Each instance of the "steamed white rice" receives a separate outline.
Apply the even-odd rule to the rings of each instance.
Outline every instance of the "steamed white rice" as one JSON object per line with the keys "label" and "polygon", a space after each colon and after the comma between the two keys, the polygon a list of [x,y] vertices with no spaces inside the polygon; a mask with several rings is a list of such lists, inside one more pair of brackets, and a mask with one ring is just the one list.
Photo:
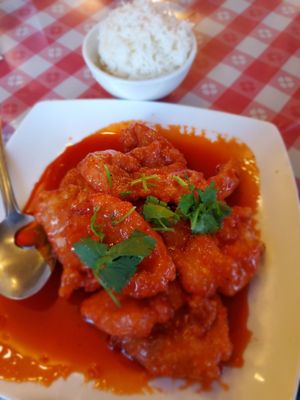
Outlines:
{"label": "steamed white rice", "polygon": [[186,60],[191,52],[192,44],[192,32],[190,24],[184,21],[179,20],[168,10],[159,3],[153,3],[149,0],[133,0],[132,2],[126,3],[111,11],[108,15],[99,25],[99,36],[98,49],[101,66],[110,73],[118,77],[137,80],[158,77],[178,69]]}

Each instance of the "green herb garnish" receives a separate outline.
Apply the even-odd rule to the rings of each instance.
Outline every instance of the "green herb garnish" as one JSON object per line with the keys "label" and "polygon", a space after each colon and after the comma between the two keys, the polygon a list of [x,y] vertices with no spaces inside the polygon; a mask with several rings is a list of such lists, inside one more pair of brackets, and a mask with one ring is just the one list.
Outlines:
{"label": "green herb garnish", "polygon": [[99,211],[99,207],[95,207],[94,210],[94,212],[91,218],[90,223],[90,228],[93,233],[98,237],[101,242],[103,241],[105,235],[104,234],[102,230],[102,225],[100,224],[96,224],[96,220],[98,211]]}
{"label": "green herb garnish", "polygon": [[217,191],[214,187],[213,181],[205,190],[195,189],[194,185],[190,185],[191,192],[185,195],[181,196],[178,206],[178,209],[182,216],[190,221],[191,229],[193,233],[212,234],[216,232],[220,229],[223,219],[231,213],[231,209],[224,202],[217,200]]}
{"label": "green herb garnish", "polygon": [[150,180],[154,180],[158,178],[158,177],[156,174],[152,175],[146,175],[142,174],[141,177],[132,181],[131,181],[130,185],[133,186],[138,184],[142,184],[144,191],[149,191],[149,187],[157,186],[153,183],[147,182]]}
{"label": "green herb garnish", "polygon": [[107,164],[104,164],[104,168],[108,183],[109,187],[112,188],[112,176],[109,168]]}
{"label": "green herb garnish", "polygon": [[136,271],[137,267],[143,259],[151,253],[154,248],[156,243],[155,239],[140,231],[134,231],[129,238],[117,244],[110,247],[104,243],[98,242],[89,237],[81,239],[73,245],[74,251],[80,259],[82,263],[91,268],[95,277],[107,292],[116,305],[120,307],[120,303],[111,290],[120,293],[132,277]]}
{"label": "green herb garnish", "polygon": [[180,217],[179,215],[171,210],[167,203],[160,200],[153,196],[147,196],[142,212],[145,219],[150,222],[151,226],[152,226],[153,230],[160,231],[174,231],[174,229],[170,227],[175,224],[179,221]]}
{"label": "green herb garnish", "polygon": [[123,198],[131,195],[132,193],[132,191],[123,191],[125,192],[121,192],[120,191],[119,196]]}
{"label": "green herb garnish", "polygon": [[190,185],[179,176],[175,175],[174,177],[173,175],[173,179],[179,184],[181,184],[179,185],[183,187],[187,187]]}
{"label": "green herb garnish", "polygon": [[136,208],[134,205],[130,210],[123,215],[119,220],[115,220],[113,217],[112,223],[113,225],[117,225],[125,220]]}

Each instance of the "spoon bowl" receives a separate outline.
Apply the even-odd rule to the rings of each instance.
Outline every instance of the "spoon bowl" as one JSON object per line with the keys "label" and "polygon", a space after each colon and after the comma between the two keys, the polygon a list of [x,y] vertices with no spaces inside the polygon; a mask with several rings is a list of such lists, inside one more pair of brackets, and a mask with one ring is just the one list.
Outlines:
{"label": "spoon bowl", "polygon": [[5,212],[6,217],[0,224],[0,294],[6,297],[14,299],[23,299],[33,295],[41,289],[49,279],[52,271],[52,267],[43,257],[37,248],[33,246],[20,246],[16,244],[16,233],[35,220],[31,215],[23,214],[20,212],[15,199],[6,166],[1,130],[0,131],[0,185]]}

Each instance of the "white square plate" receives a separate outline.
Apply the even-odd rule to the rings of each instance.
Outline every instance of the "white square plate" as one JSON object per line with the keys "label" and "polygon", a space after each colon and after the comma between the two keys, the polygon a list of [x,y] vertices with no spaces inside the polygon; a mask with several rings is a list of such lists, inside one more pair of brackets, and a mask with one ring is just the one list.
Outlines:
{"label": "white square plate", "polygon": [[[295,394],[300,363],[300,313],[297,306],[300,302],[300,215],[296,189],[287,154],[279,132],[275,126],[269,123],[243,117],[207,110],[177,105],[151,102],[131,102],[116,100],[73,100],[71,101],[49,101],[37,104],[30,112],[7,145],[7,153],[10,172],[18,201],[21,206],[25,203],[34,185],[47,165],[62,152],[67,144],[74,143],[100,128],[114,122],[132,119],[138,119],[163,124],[178,124],[194,127],[200,132],[203,128],[209,137],[214,137],[216,132],[237,138],[246,143],[254,152],[261,175],[261,198],[259,208],[259,216],[263,240],[266,245],[266,256],[264,265],[251,286],[249,301],[250,313],[248,325],[253,334],[252,339],[246,350],[244,367],[239,369],[224,368],[223,381],[229,385],[229,390],[225,391],[217,384],[210,393],[194,393],[190,388],[184,392],[176,390],[176,385],[171,386],[167,392],[151,395],[119,396],[93,389],[92,383],[86,384],[80,375],[74,374],[67,380],[60,379],[48,388],[31,383],[0,382],[0,394],[14,400],[50,400],[55,399],[74,400],[131,399],[172,400],[176,399],[195,400],[215,400],[219,399],[242,400],[264,399],[281,400],[292,399]],[[0,207],[0,221],[3,217],[3,209]]]}

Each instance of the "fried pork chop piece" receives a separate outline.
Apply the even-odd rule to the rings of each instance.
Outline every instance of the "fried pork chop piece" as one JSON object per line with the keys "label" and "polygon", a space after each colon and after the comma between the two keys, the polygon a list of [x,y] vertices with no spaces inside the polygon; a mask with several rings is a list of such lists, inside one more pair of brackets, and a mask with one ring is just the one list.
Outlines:
{"label": "fried pork chop piece", "polygon": [[99,329],[110,335],[117,336],[145,337],[150,334],[154,326],[158,323],[164,323],[173,318],[175,312],[183,303],[182,291],[175,284],[171,284],[165,293],[150,298],[137,300],[123,295],[116,296],[121,303],[122,307],[117,307],[109,296],[105,291],[100,291],[83,301],[81,305],[81,313],[86,320],[94,325]]}
{"label": "fried pork chop piece", "polygon": [[177,254],[177,252],[182,252],[186,246],[188,242],[192,236],[190,225],[187,221],[181,219],[177,224],[172,227],[173,231],[160,232],[161,236],[162,236],[167,248],[171,255],[173,255],[173,253]]}
{"label": "fried pork chop piece", "polygon": [[[182,175],[193,175],[193,180],[198,184],[199,180],[203,181],[203,175],[195,171],[186,171],[186,162],[182,154],[166,139],[155,131],[141,124],[136,124],[121,132],[121,139],[125,144],[126,149],[132,150],[125,154],[114,150],[104,151],[100,151],[88,154],[78,165],[78,169],[85,180],[98,192],[109,193],[115,196],[122,196],[122,193],[129,193],[127,198],[134,201],[135,200],[160,193],[163,187],[162,196],[168,200],[178,199],[178,184],[175,183],[172,173],[178,173]],[[148,176],[155,175],[155,182],[148,182],[152,190],[145,189],[142,184],[133,183],[138,179],[146,175]],[[108,169],[111,176],[110,181],[108,178]],[[167,187],[171,187],[169,191],[165,193]]]}
{"label": "fried pork chop piece", "polygon": [[[206,180],[202,172],[189,169],[165,170],[162,168],[152,169],[154,168],[142,168],[138,171],[133,173],[132,176],[133,181],[135,181],[143,176],[152,176],[152,178],[147,181],[147,190],[144,189],[141,183],[139,185],[135,184],[134,187],[128,187],[127,191],[134,190],[134,192],[127,197],[129,198],[137,196],[140,198],[144,198],[147,196],[154,196],[163,201],[178,204],[181,196],[190,192],[190,186],[192,186],[203,191],[212,181],[217,192],[217,198],[222,201],[232,194],[239,184],[240,180],[240,164],[230,159],[228,162],[220,166],[217,174]],[[178,178],[180,178],[188,184],[184,186],[178,182]]]}
{"label": "fried pork chop piece", "polygon": [[151,375],[160,377],[165,376],[177,378],[183,378],[201,381],[210,381],[219,377],[220,373],[220,362],[228,360],[231,354],[232,347],[229,339],[227,317],[227,313],[220,300],[216,298],[213,300],[206,300],[206,304],[202,304],[202,314],[199,309],[197,313],[190,309],[184,307],[178,311],[173,319],[162,326],[157,326],[149,337],[145,338],[136,338],[130,337],[116,338],[112,338],[112,346],[118,347],[131,358],[135,359],[149,371]]}
{"label": "fried pork chop piece", "polygon": [[182,153],[177,149],[164,137],[154,130],[143,124],[135,123],[128,127],[128,128],[121,131],[121,142],[125,152],[136,158],[140,162],[142,166],[149,168],[165,167],[170,166],[173,170],[175,164],[177,169],[181,169],[185,168],[187,163]]}
{"label": "fried pork chop piece", "polygon": [[[107,151],[98,151],[90,153],[82,160],[81,160],[77,166],[78,170],[83,178],[92,186],[95,191],[105,193],[109,193],[117,197],[121,193],[129,190],[130,183],[132,180],[130,173],[138,171],[141,167],[140,163],[132,156],[113,150]],[[109,173],[110,179],[108,176]]]}
{"label": "fried pork chop piece", "polygon": [[122,129],[121,134],[121,143],[123,147],[124,152],[126,153],[138,147],[144,147],[148,145],[157,140],[161,140],[161,136],[154,130],[144,124],[140,123],[133,123],[128,128]]}
{"label": "fried pork chop piece", "polygon": [[220,248],[225,257],[229,257],[237,262],[238,268],[238,273],[234,276],[232,272],[229,280],[226,275],[221,276],[220,283],[221,292],[226,295],[230,296],[235,294],[250,282],[256,272],[264,253],[265,247],[260,239],[260,235],[256,228],[256,223],[251,209],[246,207],[239,207],[237,206],[232,208],[232,212],[230,216],[224,219],[223,226],[217,234]]}
{"label": "fried pork chop piece", "polygon": [[[169,282],[175,279],[176,272],[174,264],[168,253],[161,237],[151,229],[147,222],[134,210],[125,220],[117,224],[112,221],[118,221],[128,212],[132,209],[132,204],[121,200],[110,195],[95,193],[92,189],[76,170],[66,176],[60,188],[56,190],[42,192],[36,205],[35,215],[37,220],[44,228],[59,260],[63,265],[63,273],[61,282],[60,293],[61,297],[69,297],[73,290],[82,287],[87,291],[93,291],[100,286],[93,276],[90,269],[81,264],[78,257],[72,250],[73,244],[82,238],[93,235],[90,226],[90,222],[95,208],[99,208],[96,223],[102,227],[106,243],[111,244],[116,244],[126,239],[136,230],[144,232],[156,240],[156,246],[150,255],[143,260],[134,276],[124,290],[126,294],[137,298],[153,296],[158,293],[165,290]],[[73,183],[78,176],[78,185]]]}
{"label": "fried pork chop piece", "polygon": [[[231,160],[220,167],[217,175],[206,180],[201,172],[187,169],[184,157],[168,140],[153,130],[141,124],[135,124],[121,132],[121,139],[126,150],[131,150],[126,154],[113,150],[90,153],[79,163],[77,167],[83,178],[98,192],[111,194],[117,197],[121,197],[125,195],[128,200],[133,201],[150,196],[154,196],[166,202],[178,203],[181,196],[189,192],[189,186],[184,187],[175,180],[179,177],[184,180],[188,180],[190,185],[203,190],[213,181],[218,191],[217,195],[219,199],[226,199],[235,189],[239,182],[239,164]],[[144,184],[143,177],[147,177],[146,184]]]}
{"label": "fried pork chop piece", "polygon": [[230,159],[227,163],[220,165],[218,169],[218,173],[214,176],[210,177],[207,182],[208,186],[212,181],[215,187],[218,191],[217,192],[217,197],[219,200],[223,200],[228,197],[232,194],[239,184],[240,180],[240,164],[236,160]]}
{"label": "fried pork chop piece", "polygon": [[[117,197],[121,197],[125,194],[127,200],[134,201],[145,198],[150,195],[155,196],[164,201],[171,202],[178,202],[181,195],[188,193],[188,188],[181,187],[174,179],[175,176],[180,176],[182,179],[188,177],[191,183],[198,187],[205,188],[207,184],[201,172],[189,170],[172,171],[166,171],[161,168],[152,169],[146,168],[139,168],[139,162],[134,158],[128,155],[113,151],[109,158],[107,153],[98,151],[89,154],[78,164],[77,168],[81,175],[96,192],[111,194]],[[147,187],[145,190],[141,178],[144,176],[154,176],[154,178],[147,181]],[[115,162],[115,157],[123,162],[127,159],[128,163],[127,170],[123,167],[121,167],[121,163]],[[110,178],[107,177],[109,172]]]}
{"label": "fried pork chop piece", "polygon": [[43,226],[54,251],[63,266],[63,271],[60,289],[60,295],[63,297],[69,297],[74,290],[83,286],[86,291],[93,291],[99,287],[98,283],[94,278],[91,270],[82,266],[78,258],[71,249],[74,243],[83,237],[88,235],[88,228],[90,221],[90,215],[83,213],[74,217],[77,206],[94,192],[80,175],[77,169],[71,169],[66,175],[62,181],[59,190],[45,191],[40,193],[35,204],[34,214],[38,222]]}
{"label": "fried pork chop piece", "polygon": [[218,290],[222,293],[229,296],[233,295],[244,287],[252,278],[257,269],[263,253],[264,248],[262,243],[255,228],[255,222],[253,218],[251,209],[239,207],[233,207],[231,216],[224,219],[223,227],[216,236],[208,235],[191,235],[183,251],[175,249],[172,256],[178,270],[182,284],[186,291],[198,294],[204,297],[211,296]]}
{"label": "fried pork chop piece", "polygon": [[[205,188],[206,184],[202,173],[194,171],[184,170],[177,171],[173,164],[174,171],[169,170],[167,171],[162,168],[143,168],[137,159],[128,154],[124,154],[113,150],[108,151],[99,151],[88,154],[78,165],[77,168],[81,175],[96,192],[107,193],[119,197],[127,193],[127,198],[133,201],[152,195],[158,196],[162,199],[169,201],[178,201],[181,194],[188,192],[188,189],[182,187],[174,181],[174,176],[188,177],[195,185]],[[154,181],[150,180],[147,184],[148,188],[145,190],[141,182],[134,182],[144,176],[151,176],[155,175]]]}
{"label": "fried pork chop piece", "polygon": [[[179,274],[181,282],[186,291],[200,295],[204,298],[214,295],[218,287],[219,275],[229,268],[231,259],[224,257],[218,246],[216,239],[212,236],[203,234],[191,236],[183,252],[177,251],[173,252],[173,258]],[[237,267],[235,263],[233,263],[233,268]]]}
{"label": "fried pork chop piece", "polygon": [[[169,282],[174,280],[176,276],[175,266],[166,248],[160,235],[153,231],[149,225],[137,211],[133,211],[125,220],[121,220],[132,208],[132,204],[109,195],[99,194],[91,196],[89,200],[93,209],[98,206],[99,210],[96,220],[96,224],[102,227],[107,243],[114,244],[118,243],[126,239],[136,230],[143,232],[155,239],[156,245],[152,253],[140,263],[137,271],[123,292],[125,294],[137,298],[141,298],[153,296],[167,288]],[[113,221],[122,221],[116,225]]]}
{"label": "fried pork chop piece", "polygon": [[141,173],[139,172],[132,174],[133,178],[133,182],[141,181],[142,176],[151,176],[154,178],[147,180],[147,190],[143,188],[142,182],[134,184],[130,189],[135,191],[128,197],[137,196],[140,198],[144,198],[148,196],[154,196],[165,202],[178,204],[181,196],[190,192],[188,185],[184,187],[177,182],[178,177],[184,180],[188,179],[190,183],[202,189],[203,189],[208,185],[201,172],[186,169],[173,172],[163,172],[161,169],[156,172],[152,170],[144,169],[145,173]]}
{"label": "fried pork chop piece", "polygon": [[[214,182],[217,190],[217,197],[222,200],[229,196],[235,189],[239,181],[239,175],[238,168],[233,166],[231,161],[221,167],[219,174],[211,178],[207,181],[201,172],[187,169],[167,171],[162,168],[140,168],[129,173],[113,163],[109,164],[106,160],[104,161],[102,152],[91,153],[82,160],[77,167],[82,176],[91,186],[95,191],[103,193],[108,193],[118,197],[125,195],[127,200],[134,201],[145,198],[148,196],[154,196],[163,201],[178,204],[180,197],[190,191],[188,185],[184,187],[178,183],[177,179],[188,180],[190,185],[203,190],[207,187],[210,182]],[[143,176],[150,177],[146,184],[146,190],[143,184]],[[109,172],[111,176],[111,182],[109,182],[105,166],[109,167]]]}
{"label": "fried pork chop piece", "polygon": [[[188,176],[191,184],[202,190],[212,182],[214,182],[215,186],[218,190],[218,198],[222,200],[229,196],[235,190],[239,183],[240,177],[240,166],[237,161],[231,160],[220,166],[217,175],[209,178],[207,182],[204,182],[203,174],[199,172],[186,169],[187,162],[181,152],[174,147],[169,141],[154,130],[145,125],[136,123],[121,132],[121,139],[125,152],[138,159],[142,167],[140,173],[147,175],[159,174],[156,184],[158,188],[170,187],[169,194],[160,199],[164,201],[170,201],[177,202],[179,197],[187,191],[179,188],[173,178],[177,171],[181,177]],[[150,195],[156,195],[157,190],[152,188]],[[173,190],[181,193],[176,196]]]}

